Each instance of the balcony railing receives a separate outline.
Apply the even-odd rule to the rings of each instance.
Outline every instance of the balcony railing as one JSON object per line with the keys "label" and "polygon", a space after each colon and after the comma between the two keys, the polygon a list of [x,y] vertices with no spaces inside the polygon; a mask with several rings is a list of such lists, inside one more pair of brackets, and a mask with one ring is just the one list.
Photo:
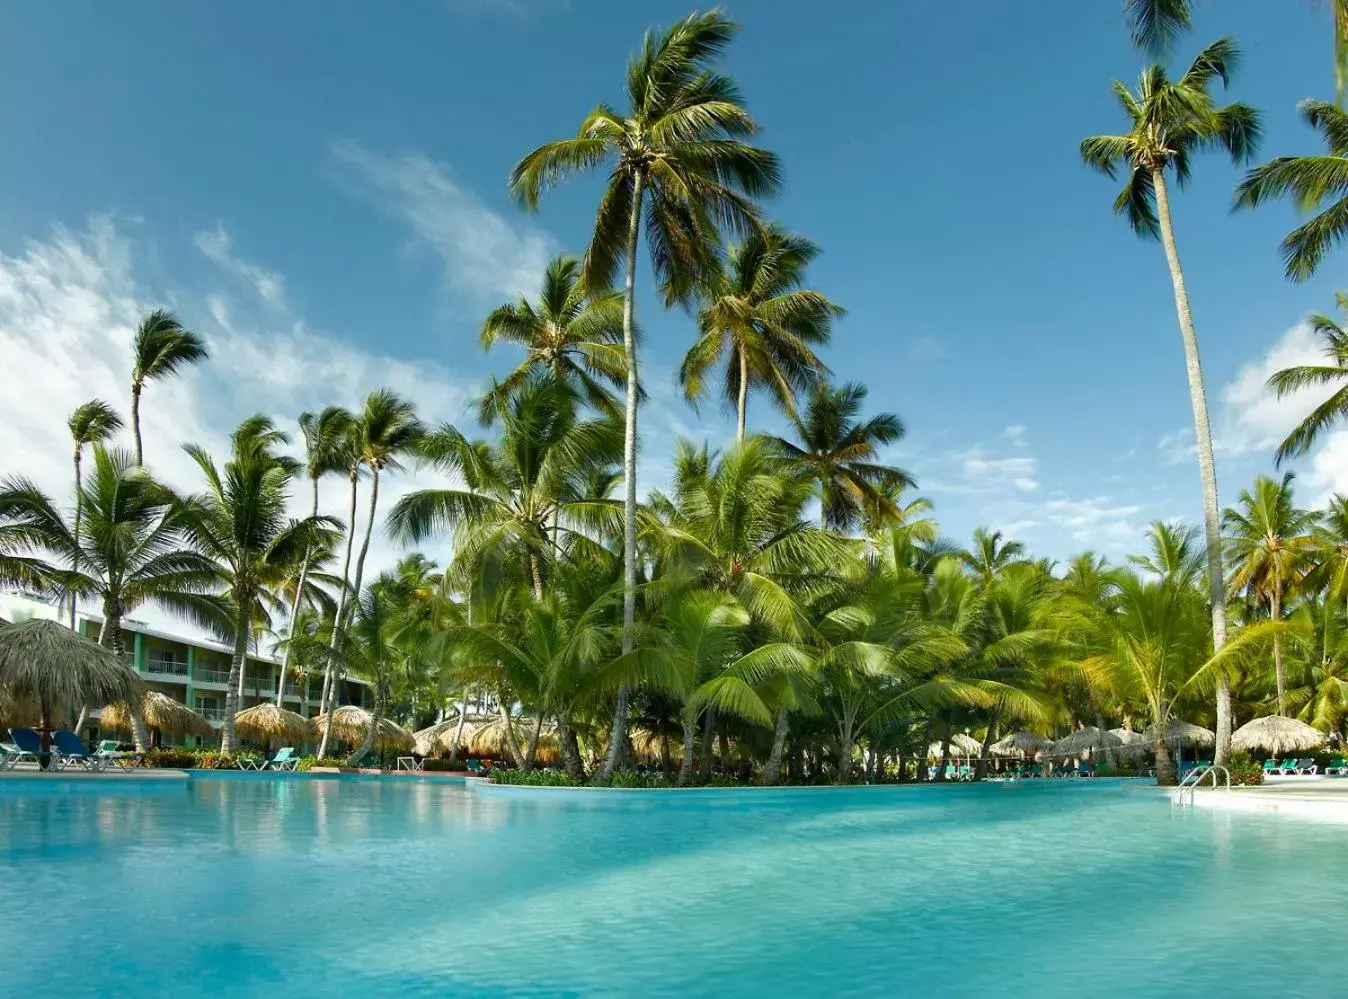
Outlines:
{"label": "balcony railing", "polygon": [[200,669],[196,671],[194,679],[199,682],[204,683],[228,684],[229,680],[229,672],[218,670]]}
{"label": "balcony railing", "polygon": [[188,672],[187,662],[153,656],[148,656],[145,660],[145,671],[149,673],[182,676],[187,676]]}
{"label": "balcony railing", "polygon": [[225,709],[218,707],[202,707],[197,709],[198,713],[202,715],[207,721],[216,724],[223,723],[225,716]]}

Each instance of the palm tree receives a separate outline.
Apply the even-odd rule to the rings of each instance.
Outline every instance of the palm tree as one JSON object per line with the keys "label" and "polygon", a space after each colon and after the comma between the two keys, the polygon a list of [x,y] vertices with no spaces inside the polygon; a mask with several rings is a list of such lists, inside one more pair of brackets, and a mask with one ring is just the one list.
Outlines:
{"label": "palm tree", "polygon": [[1252,208],[1263,202],[1290,194],[1298,209],[1318,211],[1313,217],[1287,235],[1280,246],[1287,278],[1294,281],[1304,281],[1314,273],[1327,253],[1348,235],[1348,114],[1335,104],[1307,99],[1298,106],[1306,123],[1322,134],[1327,147],[1327,154],[1280,157],[1251,169],[1236,189],[1236,206],[1242,208]]}
{"label": "palm tree", "polygon": [[[82,512],[78,532],[66,523],[57,507],[28,479],[9,478],[0,489],[0,520],[20,530],[28,551],[48,553],[70,570],[39,563],[39,569],[65,591],[99,598],[103,617],[98,643],[122,656],[125,652],[121,621],[143,604],[153,603],[206,628],[219,628],[227,614],[224,604],[211,594],[220,578],[214,563],[194,549],[184,535],[182,518],[172,494],[134,464],[131,454],[93,444],[93,468],[82,484],[77,506]],[[137,749],[149,749],[148,738],[135,705],[129,706]]]}
{"label": "palm tree", "polygon": [[209,355],[204,340],[196,334],[184,328],[173,313],[164,309],[155,309],[143,319],[134,335],[131,389],[131,418],[137,466],[143,464],[143,452],[140,419],[140,400],[146,382],[166,378],[179,373],[185,366],[205,359]]}
{"label": "palm tree", "polygon": [[[1130,26],[1133,44],[1158,58],[1167,55],[1175,39],[1181,34],[1191,28],[1191,0],[1124,0],[1125,16]],[[1348,79],[1348,0],[1330,0],[1333,13],[1334,54],[1336,99],[1342,100],[1345,84]]]}
{"label": "palm tree", "polygon": [[[1247,592],[1252,599],[1267,601],[1271,621],[1282,621],[1286,598],[1307,571],[1313,542],[1312,531],[1316,521],[1312,514],[1295,506],[1292,489],[1294,475],[1288,471],[1279,482],[1265,476],[1256,478],[1253,490],[1241,491],[1237,509],[1227,509],[1224,519],[1228,563],[1231,571],[1229,595]],[[1278,715],[1286,714],[1286,683],[1281,635],[1274,633],[1273,640]]]}
{"label": "palm tree", "polygon": [[[637,582],[637,505],[636,456],[639,371],[636,357],[635,288],[638,242],[644,217],[651,260],[667,301],[685,301],[698,280],[711,272],[720,226],[744,232],[756,225],[757,214],[749,199],[772,194],[780,184],[777,157],[742,141],[757,131],[732,80],[710,68],[726,48],[738,27],[718,10],[693,13],[662,33],[646,32],[641,52],[629,62],[626,89],[629,106],[626,115],[602,103],[584,119],[575,137],[549,142],[526,155],[511,171],[510,188],[523,207],[536,211],[540,191],[570,176],[611,161],[614,165],[596,216],[594,232],[584,259],[581,281],[592,290],[610,287],[620,263],[626,268],[623,296],[623,336],[626,379],[624,467],[624,650],[631,650]],[[612,741],[600,776],[610,776],[626,739],[628,693],[623,689],[616,700]]]}
{"label": "palm tree", "polygon": [[[1208,89],[1218,77],[1225,84],[1239,59],[1233,40],[1221,39],[1204,49],[1178,81],[1170,81],[1160,65],[1151,65],[1142,72],[1136,94],[1116,80],[1113,89],[1128,119],[1131,130],[1122,135],[1098,135],[1081,140],[1080,151],[1085,163],[1113,178],[1120,164],[1126,164],[1128,180],[1114,203],[1115,213],[1125,215],[1138,236],[1161,239],[1169,266],[1185,356],[1203,498],[1214,644],[1219,650],[1226,640],[1225,591],[1222,582],[1220,515],[1210,427],[1196,333],[1175,241],[1166,176],[1168,169],[1182,188],[1189,176],[1191,155],[1213,145],[1225,149],[1236,163],[1251,155],[1259,137],[1258,113],[1241,102],[1217,108]],[[1216,762],[1223,762],[1229,747],[1230,725],[1229,683],[1222,677],[1218,689],[1218,724]]]}
{"label": "palm tree", "polygon": [[183,528],[195,548],[212,560],[225,584],[234,617],[228,630],[232,633],[233,653],[221,735],[221,751],[227,753],[235,750],[234,717],[240,706],[239,693],[254,615],[264,597],[265,587],[284,566],[298,565],[339,523],[323,516],[291,521],[285,511],[291,482],[299,463],[276,452],[288,438],[261,415],[247,419],[234,431],[230,457],[221,469],[204,449],[192,444],[184,447],[205,478],[206,491],[183,500]]}
{"label": "palm tree", "polygon": [[980,527],[974,531],[972,548],[960,553],[960,558],[963,563],[984,586],[991,585],[1009,565],[1025,561],[1025,547],[1021,542],[1003,540],[1002,531],[990,531]]}
{"label": "palm tree", "polygon": [[[123,422],[118,414],[106,403],[101,400],[95,399],[78,406],[67,422],[74,444],[73,460],[76,503],[72,533],[79,538],[82,514],[82,458],[85,447],[89,445],[103,445],[122,429]],[[69,626],[73,631],[76,627],[77,595],[72,591],[70,595]],[[79,571],[78,562],[72,564],[72,569]]]}
{"label": "palm tree", "polygon": [[750,232],[742,242],[730,248],[724,268],[719,268],[698,292],[703,304],[698,314],[699,337],[684,358],[679,377],[687,399],[695,404],[708,393],[707,375],[715,366],[725,362],[724,399],[737,413],[737,440],[744,440],[748,394],[752,388],[767,388],[782,411],[794,417],[797,393],[811,388],[830,371],[814,351],[815,345],[828,343],[833,321],[845,311],[819,292],[803,288],[806,267],[820,252],[812,242],[775,224]]}
{"label": "palm tree", "polygon": [[484,425],[490,425],[504,401],[540,369],[576,388],[591,406],[608,416],[621,412],[608,387],[625,384],[625,362],[622,345],[622,299],[616,292],[604,290],[589,295],[579,279],[580,260],[560,254],[548,263],[535,305],[522,295],[517,302],[501,305],[488,315],[481,334],[482,347],[488,349],[500,342],[512,343],[526,350],[526,356],[517,367],[482,398],[479,416]]}
{"label": "palm tree", "polygon": [[912,477],[901,469],[876,462],[879,447],[899,440],[904,434],[903,424],[895,414],[881,413],[861,423],[860,414],[868,389],[854,382],[837,387],[822,382],[814,388],[804,414],[792,418],[798,443],[778,437],[768,438],[780,453],[799,468],[799,472],[818,487],[821,507],[821,525],[840,531],[857,525],[865,515],[873,520],[899,516],[893,498],[896,490],[916,485]]}
{"label": "palm tree", "polygon": [[1164,580],[1183,586],[1197,586],[1202,582],[1205,565],[1205,554],[1198,547],[1198,532],[1195,526],[1157,521],[1150,525],[1147,536],[1151,549],[1150,554],[1130,556],[1129,560],[1132,564],[1149,572]]}
{"label": "palm tree", "polygon": [[[298,420],[305,443],[306,456],[304,468],[311,485],[311,520],[319,516],[319,482],[325,476],[344,470],[346,465],[343,445],[350,431],[352,420],[351,413],[340,407],[330,406],[318,413],[303,412]],[[286,677],[292,656],[290,639],[294,637],[296,623],[299,617],[301,601],[305,595],[310,569],[321,552],[312,550],[307,552],[300,565],[300,569],[288,615],[289,627],[282,657],[280,677],[277,687],[277,707],[282,707]]]}
{"label": "palm tree", "polygon": [[[1327,364],[1295,365],[1278,371],[1270,376],[1267,385],[1280,398],[1311,386],[1339,385],[1332,393],[1312,410],[1287,436],[1275,452],[1275,461],[1279,464],[1288,459],[1305,456],[1328,428],[1348,415],[1348,331],[1328,316],[1317,314],[1310,317],[1309,324],[1322,340],[1322,350]],[[1336,296],[1340,310],[1348,310],[1348,297],[1341,293]]]}

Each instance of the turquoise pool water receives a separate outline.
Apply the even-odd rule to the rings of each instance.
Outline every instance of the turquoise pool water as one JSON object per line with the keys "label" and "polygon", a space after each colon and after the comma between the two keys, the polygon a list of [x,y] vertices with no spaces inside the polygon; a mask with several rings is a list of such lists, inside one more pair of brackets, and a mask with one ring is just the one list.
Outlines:
{"label": "turquoise pool water", "polygon": [[1152,792],[1105,782],[646,795],[479,792],[425,780],[320,779],[238,775],[160,784],[0,781],[0,992],[57,996],[726,996],[1326,996],[1343,994],[1348,955],[1335,928],[1348,878],[1345,829],[1283,818],[1175,808]]}

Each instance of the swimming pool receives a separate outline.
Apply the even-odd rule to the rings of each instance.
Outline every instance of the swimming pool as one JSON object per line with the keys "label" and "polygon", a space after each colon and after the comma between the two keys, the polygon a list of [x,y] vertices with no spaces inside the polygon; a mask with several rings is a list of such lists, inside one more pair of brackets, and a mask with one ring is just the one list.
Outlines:
{"label": "swimming pool", "polygon": [[286,996],[1018,996],[1132,995],[1319,996],[1342,994],[1348,955],[1331,930],[1348,877],[1343,828],[1282,818],[1174,808],[1155,792],[1108,782],[1044,781],[997,785],[643,795],[481,792],[433,781],[234,775],[163,785],[0,781],[0,982],[11,994]]}

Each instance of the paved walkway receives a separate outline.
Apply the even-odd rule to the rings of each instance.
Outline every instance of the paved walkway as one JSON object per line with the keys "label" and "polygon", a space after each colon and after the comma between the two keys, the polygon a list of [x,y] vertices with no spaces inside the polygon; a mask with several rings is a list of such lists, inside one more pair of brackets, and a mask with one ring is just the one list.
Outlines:
{"label": "paved walkway", "polygon": [[1334,777],[1281,778],[1258,787],[1215,790],[1209,787],[1198,791],[1193,798],[1194,806],[1228,810],[1270,812],[1295,815],[1348,824],[1348,778]]}

